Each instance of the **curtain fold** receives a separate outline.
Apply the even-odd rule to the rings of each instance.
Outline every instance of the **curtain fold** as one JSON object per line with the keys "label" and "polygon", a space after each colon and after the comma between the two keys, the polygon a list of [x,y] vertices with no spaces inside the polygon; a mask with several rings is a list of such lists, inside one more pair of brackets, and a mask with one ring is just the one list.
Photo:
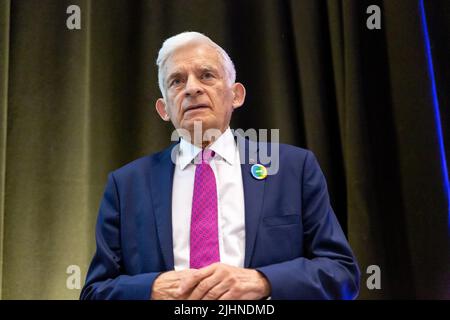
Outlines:
{"label": "curtain fold", "polygon": [[[449,298],[450,276],[448,272],[450,264],[450,256],[448,218],[449,199],[446,198],[447,191],[444,183],[450,177],[445,177],[440,159],[442,155],[439,146],[439,134],[436,121],[430,70],[428,68],[428,55],[425,42],[429,35],[425,34],[421,12],[421,0],[413,7],[407,2],[385,2],[387,34],[392,40],[387,43],[387,49],[389,60],[393,114],[394,121],[401,124],[394,127],[398,143],[396,148],[398,165],[397,173],[400,179],[399,196],[402,200],[403,224],[402,240],[406,242],[405,248],[398,248],[399,253],[408,248],[410,257],[409,262],[417,298],[442,297]],[[400,275],[406,269],[401,267],[398,271]],[[398,226],[392,226],[389,230],[396,231]]]}
{"label": "curtain fold", "polygon": [[[11,2],[11,26],[8,97],[8,147],[6,155],[7,177],[4,199],[5,203],[3,269],[3,299],[40,299],[48,297],[70,298],[74,296],[66,287],[67,268],[71,265],[85,265],[90,258],[86,256],[87,248],[91,249],[92,221],[88,215],[97,204],[90,205],[89,200],[91,191],[89,158],[90,150],[90,96],[89,27],[72,33],[65,26],[66,7],[73,3],[58,1],[24,2]],[[83,15],[88,23],[89,11],[88,2],[78,2],[84,8]]]}
{"label": "curtain fold", "polygon": [[8,87],[9,65],[9,34],[10,30],[9,26],[10,22],[9,16],[10,12],[10,1],[4,1],[0,2],[0,60],[0,106],[0,300],[2,297],[2,291],[3,269],[4,262],[3,251],[3,243],[5,207],[5,188],[6,172],[7,130],[8,108]]}
{"label": "curtain fold", "polygon": [[[282,142],[310,149],[315,153],[327,179],[332,205],[358,259],[362,272],[360,299],[420,298],[450,298],[450,258],[448,200],[441,158],[449,159],[448,100],[450,67],[447,57],[450,8],[446,0],[425,2],[430,34],[424,35],[421,1],[353,0],[254,0],[248,1],[158,0],[70,0],[12,1],[0,0],[0,270],[0,297],[4,299],[77,299],[81,290],[67,286],[68,266],[79,266],[82,284],[95,249],[94,228],[107,173],[137,158],[162,149],[170,143],[171,125],[160,120],[154,109],[154,102],[160,95],[157,83],[156,54],[164,39],[179,32],[190,30],[203,32],[225,48],[237,67],[237,80],[247,85],[246,103],[233,114],[232,128],[279,128]],[[446,154],[441,154],[426,46],[427,35],[431,41],[436,73],[436,83]],[[366,27],[367,7],[376,4],[382,9],[382,30],[370,30]],[[78,5],[81,10],[81,30],[67,30],[68,5]],[[381,290],[369,290],[366,285],[369,265],[378,265],[381,270]]]}

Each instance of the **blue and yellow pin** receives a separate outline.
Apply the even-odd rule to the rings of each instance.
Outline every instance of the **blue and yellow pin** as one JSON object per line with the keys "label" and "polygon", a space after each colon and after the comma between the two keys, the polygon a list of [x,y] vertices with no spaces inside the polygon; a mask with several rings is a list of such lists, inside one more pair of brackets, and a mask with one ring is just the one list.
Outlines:
{"label": "blue and yellow pin", "polygon": [[266,178],[268,174],[267,169],[266,167],[260,164],[254,164],[251,168],[251,173],[254,178],[260,180],[262,180]]}

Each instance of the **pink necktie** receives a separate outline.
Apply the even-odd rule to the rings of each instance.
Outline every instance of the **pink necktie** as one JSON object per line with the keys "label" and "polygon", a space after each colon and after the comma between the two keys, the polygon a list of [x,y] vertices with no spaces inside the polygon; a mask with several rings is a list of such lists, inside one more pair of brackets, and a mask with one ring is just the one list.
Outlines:
{"label": "pink necktie", "polygon": [[214,156],[214,151],[208,149],[202,151],[201,155],[202,159],[201,163],[196,165],[194,186],[191,221],[190,238],[190,267],[197,269],[211,264],[220,260],[218,237],[218,221],[217,194],[216,183],[214,173],[209,164],[210,159]]}

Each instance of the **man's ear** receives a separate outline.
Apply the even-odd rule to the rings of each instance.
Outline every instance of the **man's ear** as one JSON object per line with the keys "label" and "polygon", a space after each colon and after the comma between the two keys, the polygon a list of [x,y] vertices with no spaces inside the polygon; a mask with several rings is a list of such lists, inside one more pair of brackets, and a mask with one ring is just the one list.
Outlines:
{"label": "man's ear", "polygon": [[246,90],[243,84],[238,82],[237,82],[232,85],[233,97],[233,102],[232,104],[234,109],[238,108],[243,105],[244,101],[245,101],[246,91]]}
{"label": "man's ear", "polygon": [[159,98],[156,102],[155,106],[158,113],[161,118],[165,121],[169,121],[170,119],[166,109],[166,105],[164,100],[163,98]]}

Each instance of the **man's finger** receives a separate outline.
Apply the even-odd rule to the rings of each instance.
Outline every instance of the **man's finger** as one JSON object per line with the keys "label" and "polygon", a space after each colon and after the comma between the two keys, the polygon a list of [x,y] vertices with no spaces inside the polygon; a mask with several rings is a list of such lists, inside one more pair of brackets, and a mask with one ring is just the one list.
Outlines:
{"label": "man's finger", "polygon": [[203,299],[203,298],[208,292],[221,283],[223,279],[216,273],[214,273],[211,275],[201,280],[195,287],[188,299],[191,300],[198,300]]}
{"label": "man's finger", "polygon": [[202,300],[217,300],[223,295],[228,292],[230,288],[229,284],[223,281],[221,282],[206,293],[202,298]]}
{"label": "man's finger", "polygon": [[236,300],[237,298],[238,297],[233,297],[231,293],[231,291],[227,291],[216,300]]}
{"label": "man's finger", "polygon": [[180,292],[183,294],[191,290],[193,290],[196,285],[205,278],[209,276],[213,273],[214,269],[210,266],[207,267],[202,269],[200,269],[196,270],[190,274],[185,277],[182,278],[180,284]]}

